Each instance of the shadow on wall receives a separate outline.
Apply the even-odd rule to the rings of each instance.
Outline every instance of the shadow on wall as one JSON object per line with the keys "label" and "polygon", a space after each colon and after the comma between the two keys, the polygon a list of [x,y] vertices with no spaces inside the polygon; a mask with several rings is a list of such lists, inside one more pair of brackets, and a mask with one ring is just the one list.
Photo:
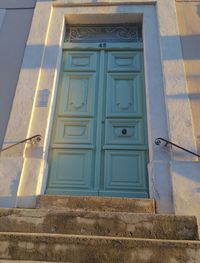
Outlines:
{"label": "shadow on wall", "polygon": [[182,59],[182,53],[181,53],[175,48],[180,40],[181,37],[181,39],[183,51],[184,60],[200,60],[200,48],[199,50],[200,44],[200,34],[191,34],[191,35],[163,36],[161,38],[161,42],[162,40],[164,47],[165,45],[165,50],[167,50],[167,56],[163,55],[163,60],[177,60]]}
{"label": "shadow on wall", "polygon": [[197,4],[197,15],[200,16],[200,4]]}
{"label": "shadow on wall", "polygon": [[[185,36],[181,35],[173,36],[162,36],[161,39],[165,48],[168,52],[164,52],[168,54],[163,56],[163,60],[183,60],[182,53],[176,50],[176,48],[171,48],[174,47],[179,46],[180,41],[180,37],[181,37],[183,48],[187,46],[188,47],[189,46],[191,52],[184,53],[184,49],[183,51],[184,59],[187,60],[200,60],[200,33],[199,35],[195,34],[197,35],[189,35]],[[46,47],[44,45],[40,45],[36,44],[37,45],[27,45],[26,49],[27,55],[27,60],[23,61],[22,69],[35,69],[40,68],[41,64],[41,62],[40,58],[42,55],[45,47],[46,53],[47,54],[51,54],[51,57],[49,60],[53,60],[52,56],[55,56],[55,60],[57,56],[58,45],[54,45]],[[42,66],[47,69],[51,69],[51,61],[48,61],[48,56],[47,56],[46,63],[47,64]],[[38,56],[38,54],[41,54],[41,56]]]}
{"label": "shadow on wall", "polygon": [[[173,100],[184,100],[188,99],[185,93],[177,93],[179,94],[167,95],[167,98],[169,98]],[[200,93],[196,92],[197,93],[193,92],[189,92],[191,93],[189,95],[191,100],[199,102],[200,100]]]}

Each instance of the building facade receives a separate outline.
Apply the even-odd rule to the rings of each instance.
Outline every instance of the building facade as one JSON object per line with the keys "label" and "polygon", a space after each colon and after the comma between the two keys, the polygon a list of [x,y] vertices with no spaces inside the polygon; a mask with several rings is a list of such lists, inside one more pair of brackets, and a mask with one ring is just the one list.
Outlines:
{"label": "building facade", "polygon": [[[42,141],[19,145],[1,153],[0,162],[0,207],[35,207],[36,195],[53,194],[103,195],[156,199],[157,213],[170,213],[200,215],[199,203],[200,199],[200,168],[198,157],[164,143],[156,146],[155,139],[162,137],[196,153],[199,152],[199,127],[198,114],[200,109],[199,96],[199,54],[198,45],[200,41],[198,24],[200,19],[200,2],[172,0],[130,0],[126,1],[114,0],[59,0],[51,1],[45,0],[21,1],[3,1],[0,7],[0,39],[5,39],[8,46],[4,44],[0,50],[2,57],[6,54],[5,63],[0,61],[2,84],[0,101],[1,105],[1,136],[2,148],[35,135],[41,135]],[[16,30],[8,35],[8,27],[16,23]],[[19,16],[17,23],[14,16]]]}

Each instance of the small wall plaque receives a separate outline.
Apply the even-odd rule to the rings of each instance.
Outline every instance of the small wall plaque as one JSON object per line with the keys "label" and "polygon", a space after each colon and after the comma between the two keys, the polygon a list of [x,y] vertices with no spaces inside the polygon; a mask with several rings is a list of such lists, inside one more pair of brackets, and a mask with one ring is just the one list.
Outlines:
{"label": "small wall plaque", "polygon": [[48,89],[41,89],[43,90],[39,90],[37,94],[36,107],[47,107],[48,105],[49,95],[50,93]]}

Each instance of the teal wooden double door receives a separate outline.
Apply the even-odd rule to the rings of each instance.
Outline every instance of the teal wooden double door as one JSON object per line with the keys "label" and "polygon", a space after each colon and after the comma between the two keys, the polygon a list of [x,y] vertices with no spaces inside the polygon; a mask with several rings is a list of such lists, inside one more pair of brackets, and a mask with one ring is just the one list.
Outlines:
{"label": "teal wooden double door", "polygon": [[122,196],[131,197],[148,197],[147,170],[147,145],[145,99],[144,85],[143,50],[108,49],[67,50],[63,51],[62,72],[57,100],[57,107],[54,122],[54,126],[50,154],[50,169],[46,194],[89,195]]}

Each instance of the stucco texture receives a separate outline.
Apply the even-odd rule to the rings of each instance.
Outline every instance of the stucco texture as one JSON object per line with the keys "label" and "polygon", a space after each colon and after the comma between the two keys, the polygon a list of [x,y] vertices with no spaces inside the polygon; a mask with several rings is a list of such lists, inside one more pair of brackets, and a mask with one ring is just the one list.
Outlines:
{"label": "stucco texture", "polygon": [[195,130],[195,136],[197,145],[198,153],[200,153],[200,123],[199,119],[200,107],[200,48],[199,50],[200,44],[200,1],[183,1],[177,0],[176,3],[177,12],[179,25],[179,29],[181,38],[182,48],[184,61],[188,86],[189,95],[192,112],[194,128]]}
{"label": "stucco texture", "polygon": [[31,7],[25,5],[23,9],[23,2],[19,0],[19,6],[22,8],[16,8],[16,0],[14,5],[12,5],[11,1],[7,1],[7,6],[5,1],[0,1],[0,10],[4,10],[5,12],[1,26],[0,31],[0,148],[1,148],[3,141],[8,120],[12,105],[14,95],[24,54],[24,51],[32,19],[33,11],[33,0],[31,3]]}

